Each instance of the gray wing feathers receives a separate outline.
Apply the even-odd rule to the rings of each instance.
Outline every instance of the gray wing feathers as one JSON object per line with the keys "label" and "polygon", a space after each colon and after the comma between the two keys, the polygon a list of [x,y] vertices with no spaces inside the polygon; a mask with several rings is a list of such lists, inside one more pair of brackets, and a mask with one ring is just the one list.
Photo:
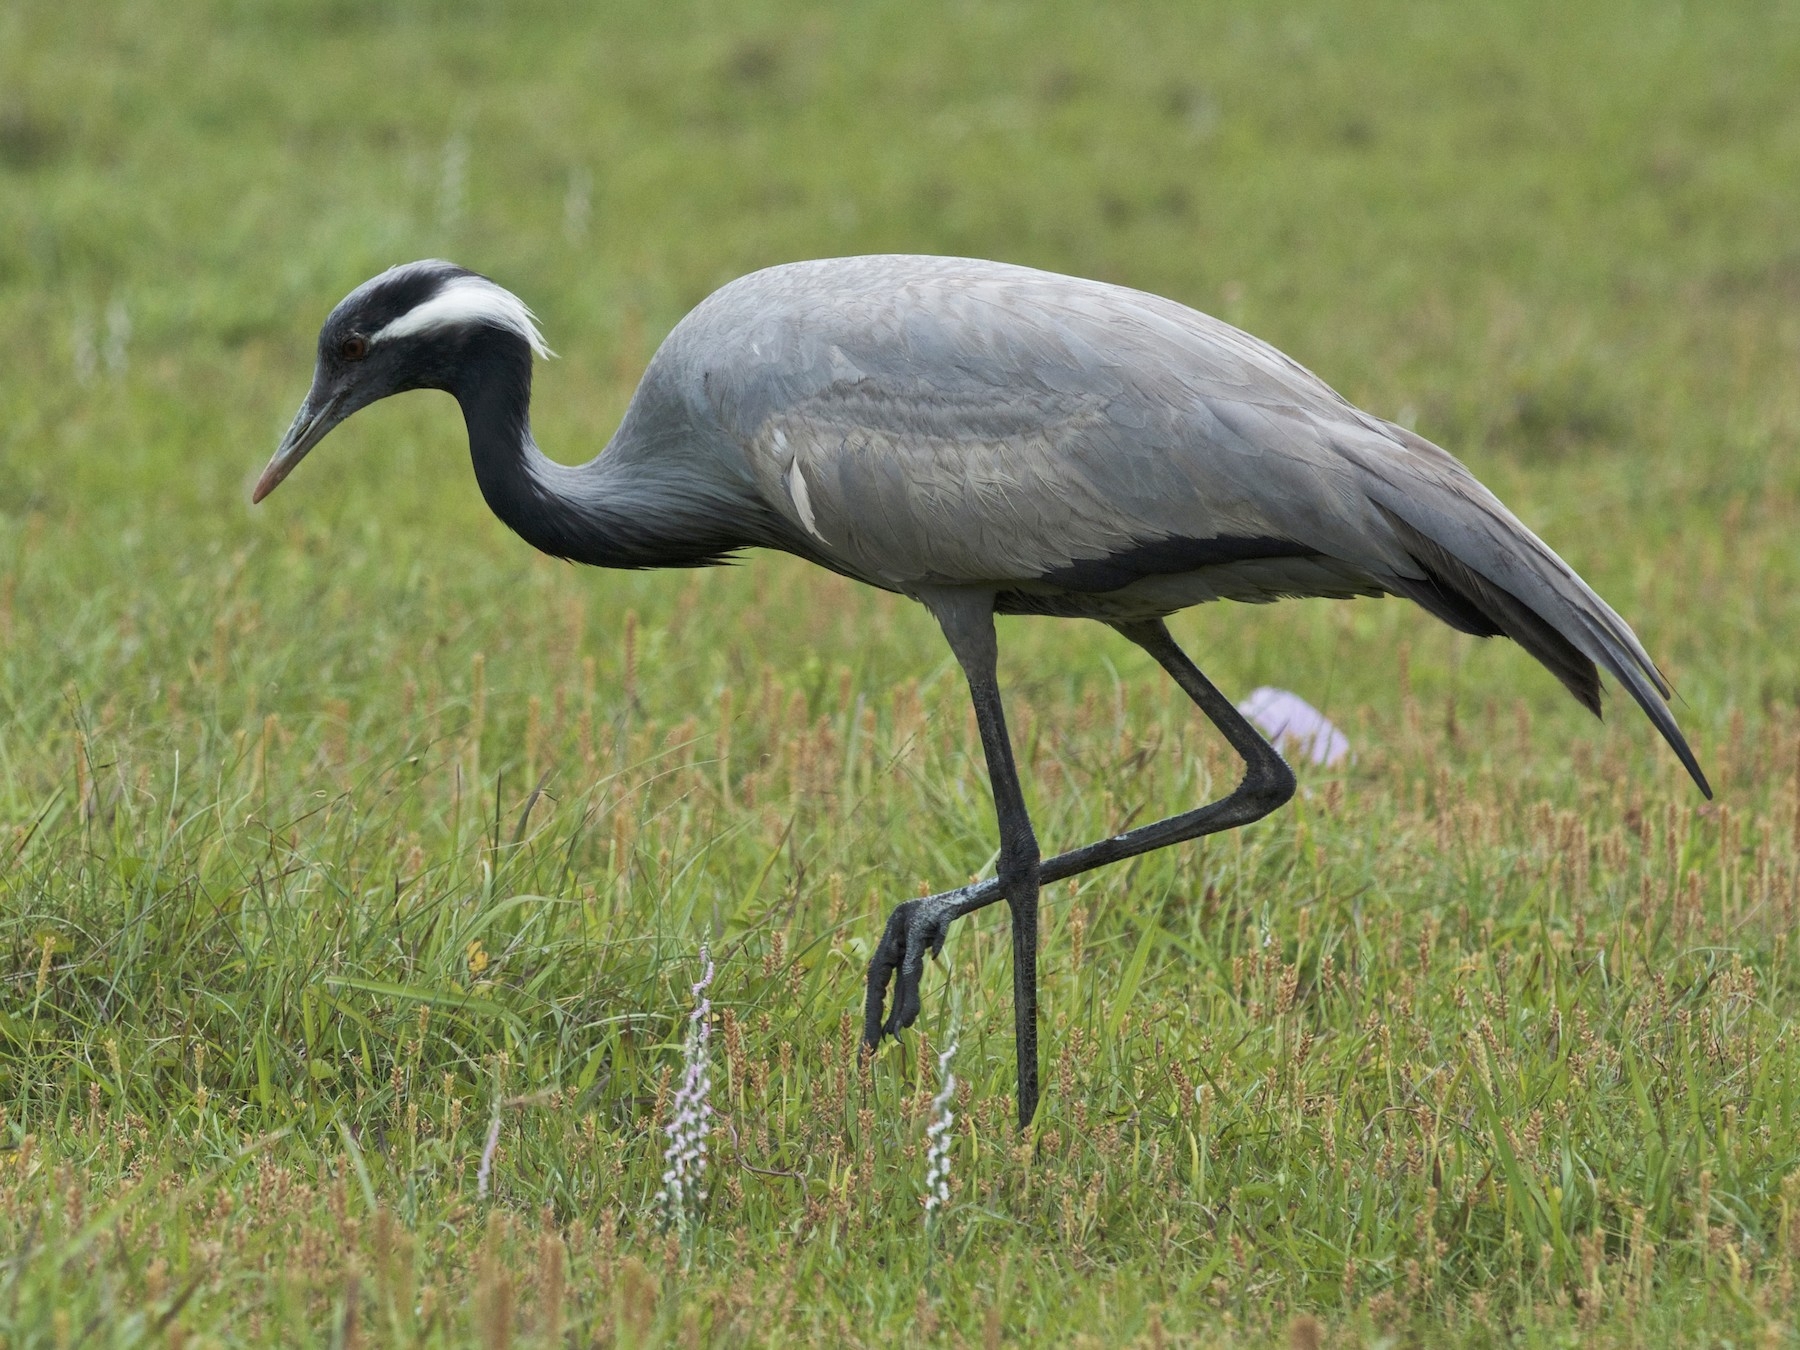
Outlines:
{"label": "gray wing feathers", "polygon": [[1312,557],[1250,558],[1204,569],[1205,585],[1179,594],[1159,575],[1144,580],[1178,608],[1199,598],[1271,599],[1283,594],[1401,593],[1463,631],[1513,636],[1597,713],[1597,666],[1613,673],[1650,717],[1704,791],[1706,782],[1665,705],[1670,689],[1628,626],[1451,455],[1408,431],[1362,413],[1283,353],[1236,328],[1158,296],[1016,267],[957,259],[874,257],[797,264],[751,275],[718,291],[677,327],[654,364],[670,366],[772,512],[788,520],[801,549],[851,574],[905,592],[925,585],[1026,585],[1080,564],[1126,557],[1183,557],[1168,541],[1292,542]]}
{"label": "gray wing feathers", "polygon": [[1203,532],[1268,533],[1263,506],[1284,491],[1298,508],[1318,496],[1318,486],[1276,480],[1318,474],[1325,459],[1272,461],[1265,448],[1307,422],[1297,400],[1344,406],[1323,384],[1293,382],[1287,360],[1237,330],[1158,297],[1023,269],[960,260],[868,258],[796,265],[753,275],[716,293],[672,334],[670,359],[708,365],[723,348],[745,356],[703,374],[710,411],[749,455],[769,503],[797,520],[781,480],[797,459],[812,495],[815,540],[850,554],[843,561],[902,582],[980,582],[1041,573],[1136,542]]}

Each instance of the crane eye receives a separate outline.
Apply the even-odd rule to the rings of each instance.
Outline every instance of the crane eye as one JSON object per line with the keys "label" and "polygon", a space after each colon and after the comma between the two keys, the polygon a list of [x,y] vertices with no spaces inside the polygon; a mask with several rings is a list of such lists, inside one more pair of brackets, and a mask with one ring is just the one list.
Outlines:
{"label": "crane eye", "polygon": [[365,358],[370,348],[367,339],[360,335],[354,334],[345,338],[340,345],[340,354],[344,359],[352,361],[359,361]]}

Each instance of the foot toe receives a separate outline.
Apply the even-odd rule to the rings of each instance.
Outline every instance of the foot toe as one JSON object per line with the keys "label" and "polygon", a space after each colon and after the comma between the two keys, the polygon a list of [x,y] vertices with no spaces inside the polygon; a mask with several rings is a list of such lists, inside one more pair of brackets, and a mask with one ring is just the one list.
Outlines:
{"label": "foot toe", "polygon": [[[887,988],[902,966],[908,943],[910,911],[917,903],[910,901],[901,905],[891,914],[882,938],[871,958],[868,972],[865,1002],[864,1043],[872,1049],[877,1045],[883,1034],[892,1034],[896,1027],[890,1019],[884,1026],[883,1017]],[[896,988],[896,1005],[900,992]]]}
{"label": "foot toe", "polygon": [[[945,944],[952,915],[919,899],[902,903],[892,913],[882,939],[870,961],[865,1008],[864,1042],[873,1048],[883,1035],[895,1035],[916,1021],[922,1009],[921,987],[927,955],[939,956]],[[891,1010],[884,1008],[889,981],[894,985]]]}

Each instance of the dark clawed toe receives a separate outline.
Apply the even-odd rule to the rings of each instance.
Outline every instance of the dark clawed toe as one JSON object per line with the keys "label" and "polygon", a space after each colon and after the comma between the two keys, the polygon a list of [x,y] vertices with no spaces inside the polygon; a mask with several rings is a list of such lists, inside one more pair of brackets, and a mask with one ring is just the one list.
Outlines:
{"label": "dark clawed toe", "polygon": [[913,1024],[922,1010],[921,988],[927,954],[934,957],[940,954],[947,936],[949,918],[944,913],[927,908],[923,901],[909,902],[905,940],[905,953],[897,971],[893,1011],[885,1030],[892,1035]]}
{"label": "dark clawed toe", "polygon": [[923,971],[923,962],[920,955],[915,951],[909,934],[908,949],[896,972],[893,1004],[890,1017],[884,1029],[886,1033],[897,1037],[901,1030],[911,1025],[916,1019],[920,1010],[920,997],[919,988]]}
{"label": "dark clawed toe", "polygon": [[910,973],[903,967],[897,979],[892,1013],[884,1029],[887,1034],[897,1037],[900,1031],[912,1025],[917,1018],[921,1007],[919,988],[922,970],[916,969]]}
{"label": "dark clawed toe", "polygon": [[[922,1008],[921,987],[926,957],[940,955],[945,944],[952,916],[943,905],[931,905],[925,900],[911,900],[896,906],[870,962],[865,1000],[864,1044],[872,1050],[884,1035],[895,1035],[916,1021]],[[890,980],[894,989],[892,1009],[884,1008]]]}
{"label": "dark clawed toe", "polygon": [[[882,938],[870,960],[865,999],[865,1020],[863,1040],[866,1047],[873,1050],[884,1034],[892,1034],[896,1028],[892,1022],[884,1026],[883,1017],[887,989],[890,981],[901,967],[907,950],[910,927],[910,912],[917,907],[918,901],[908,901],[897,907],[891,914]],[[900,995],[896,989],[896,1004]]]}

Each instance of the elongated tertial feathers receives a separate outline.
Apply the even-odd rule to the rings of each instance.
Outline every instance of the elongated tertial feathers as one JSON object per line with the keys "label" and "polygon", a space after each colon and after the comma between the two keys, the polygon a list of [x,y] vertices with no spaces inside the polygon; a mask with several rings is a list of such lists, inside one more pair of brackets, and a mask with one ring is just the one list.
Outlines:
{"label": "elongated tertial feathers", "polygon": [[1532,609],[1506,591],[1488,581],[1436,542],[1378,503],[1379,510],[1427,575],[1422,579],[1396,578],[1396,586],[1407,596],[1455,628],[1479,636],[1506,635],[1521,645],[1562,682],[1572,695],[1598,717],[1601,713],[1601,691],[1596,664]]}
{"label": "elongated tertial feathers", "polygon": [[[1672,691],[1627,625],[1566,564],[1471,478],[1463,482],[1408,483],[1417,495],[1405,502],[1379,488],[1371,494],[1375,506],[1424,576],[1392,575],[1387,583],[1453,627],[1479,636],[1504,635],[1519,643],[1596,716],[1601,715],[1600,667],[1620,682],[1654,724],[1705,796],[1713,796],[1703,771],[1666,705]],[[1432,498],[1441,494],[1459,498],[1454,513],[1440,511]],[[1393,487],[1384,474],[1381,487]]]}

